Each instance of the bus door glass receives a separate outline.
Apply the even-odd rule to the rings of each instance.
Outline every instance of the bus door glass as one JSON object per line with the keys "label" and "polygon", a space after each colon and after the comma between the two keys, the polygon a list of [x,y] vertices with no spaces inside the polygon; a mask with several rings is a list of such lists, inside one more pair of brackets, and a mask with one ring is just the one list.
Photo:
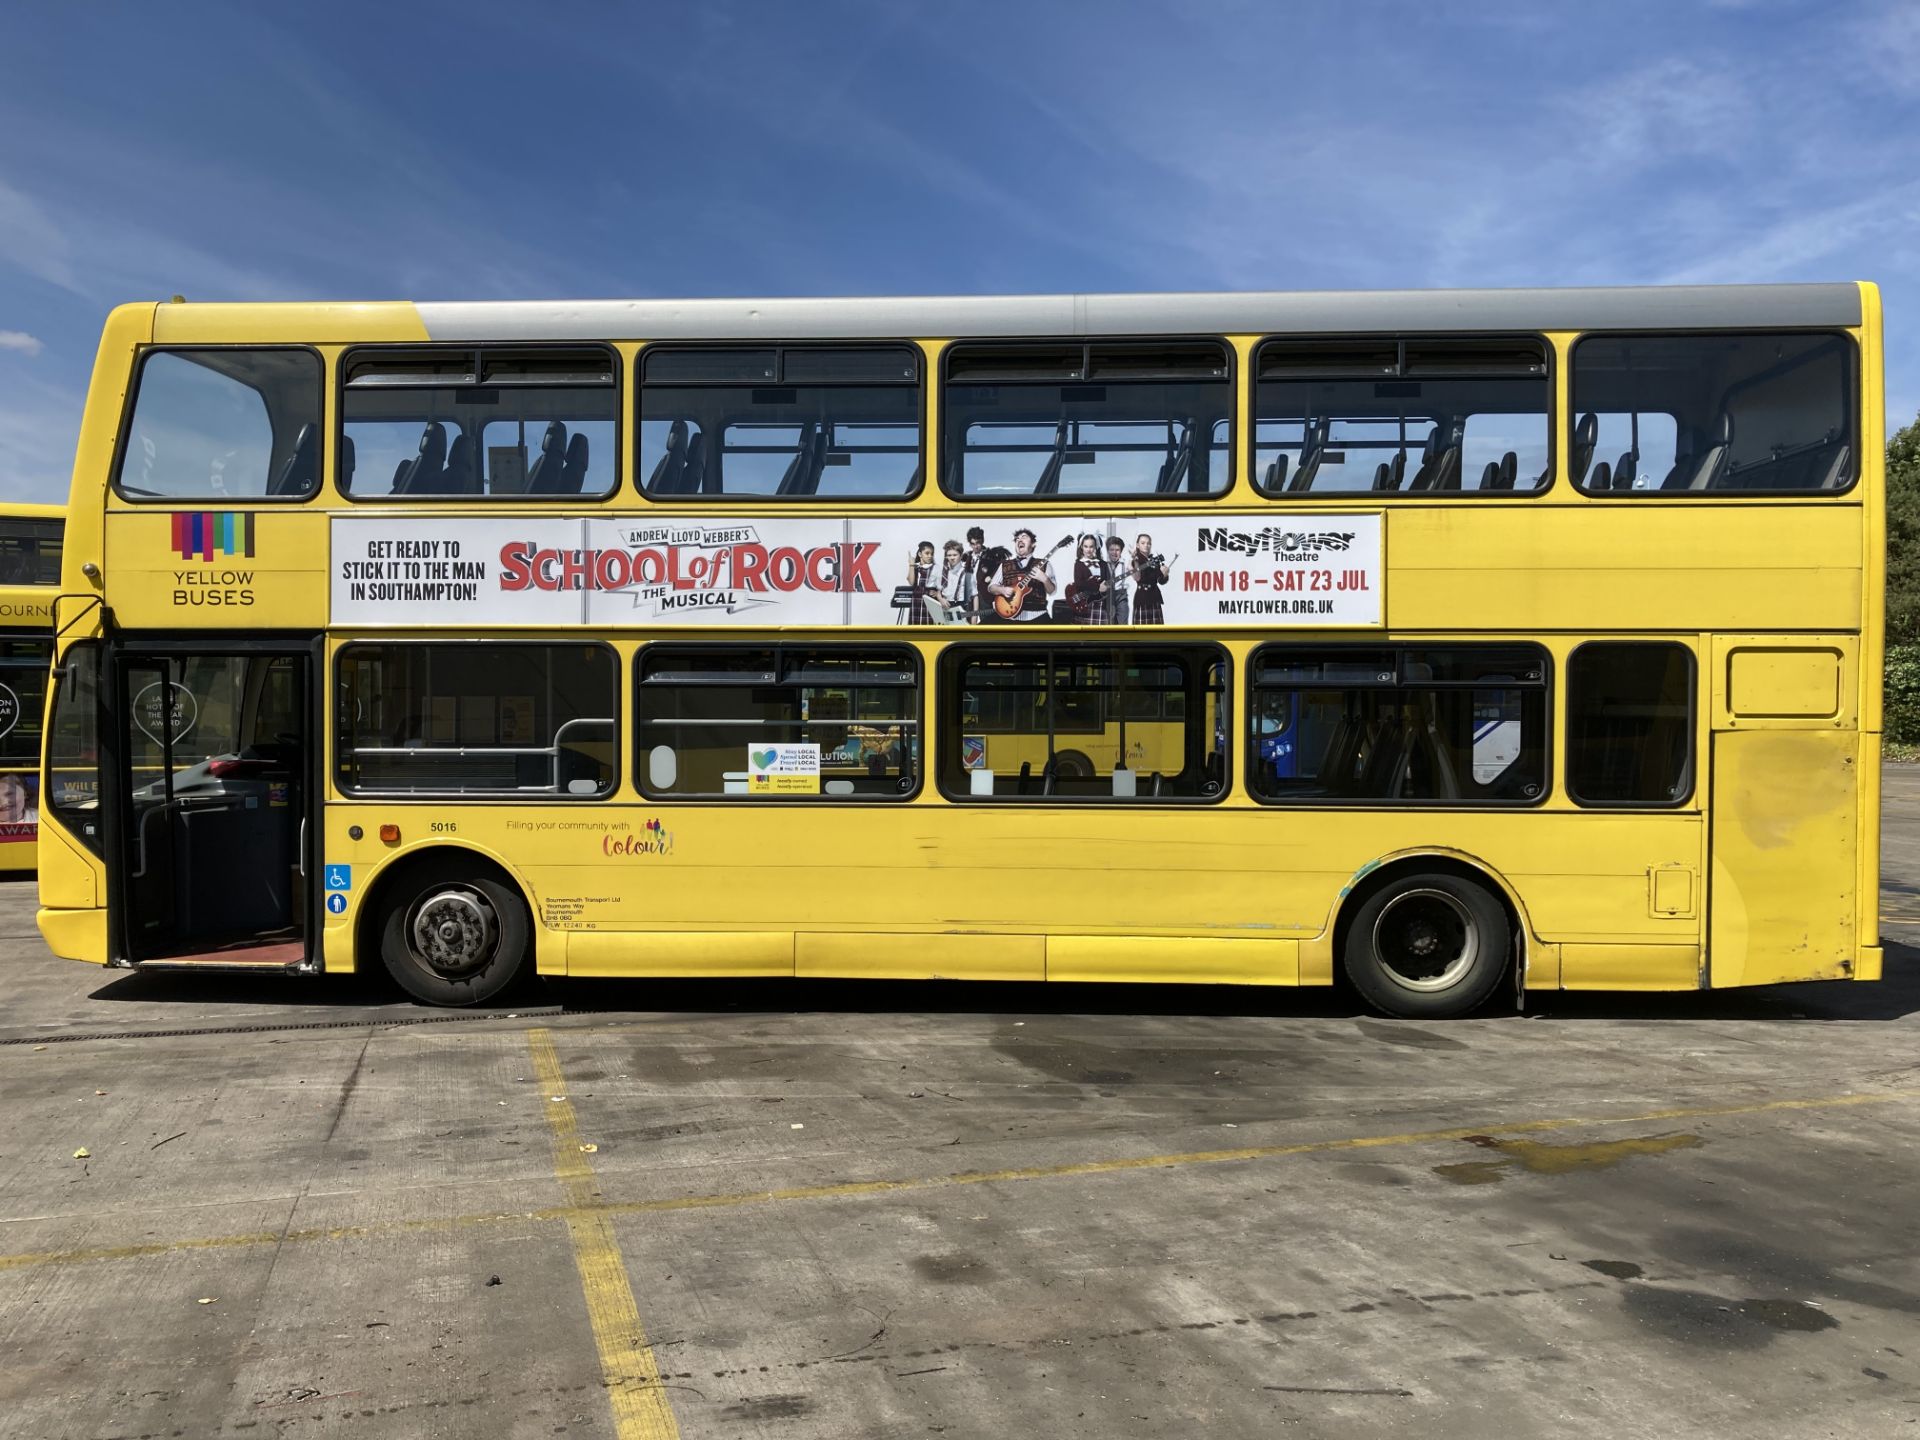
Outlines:
{"label": "bus door glass", "polygon": [[123,655],[116,669],[120,726],[123,869],[121,936],[132,960],[294,963],[306,958],[303,826],[308,804],[308,655],[251,652],[243,654]]}

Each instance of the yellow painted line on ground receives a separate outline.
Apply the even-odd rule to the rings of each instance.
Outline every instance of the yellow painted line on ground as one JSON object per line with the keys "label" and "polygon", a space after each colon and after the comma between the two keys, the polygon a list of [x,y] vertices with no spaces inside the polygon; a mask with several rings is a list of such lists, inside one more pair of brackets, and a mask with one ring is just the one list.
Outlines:
{"label": "yellow painted line on ground", "polygon": [[662,1383],[658,1363],[647,1337],[612,1226],[612,1213],[601,1201],[594,1169],[588,1157],[550,1030],[543,1027],[529,1031],[528,1042],[553,1140],[554,1171],[569,1201],[564,1217],[612,1409],[617,1440],[678,1440],[679,1432]]}
{"label": "yellow painted line on ground", "polygon": [[[564,1221],[863,1196],[960,1186],[1100,1175],[1392,1147],[1411,1147],[1463,1140],[1472,1136],[1508,1136],[1692,1120],[1855,1108],[1920,1099],[1918,1088],[1712,1106],[1676,1107],[1614,1115],[1562,1117],[1271,1145],[1168,1153],[1041,1166],[843,1182],[780,1189],[679,1196],[646,1201],[608,1202],[592,1191],[594,1176],[587,1168],[585,1194],[578,1197],[569,1186],[569,1204],[517,1212],[491,1212],[281,1231],[271,1230],[128,1245],[0,1255],[0,1272],[31,1267],[145,1258],[200,1251],[388,1237],[426,1232],[443,1233],[505,1223]],[[544,1094],[566,1094],[563,1088],[550,1088]],[[584,1161],[575,1138],[575,1157]]]}

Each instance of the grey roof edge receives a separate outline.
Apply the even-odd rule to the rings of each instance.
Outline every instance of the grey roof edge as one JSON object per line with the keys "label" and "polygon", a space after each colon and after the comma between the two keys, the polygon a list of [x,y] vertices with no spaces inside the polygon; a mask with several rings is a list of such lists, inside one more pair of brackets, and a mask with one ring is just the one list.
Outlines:
{"label": "grey roof edge", "polygon": [[907,297],[449,302],[419,302],[416,308],[433,340],[736,340],[1291,333],[1853,327],[1863,322],[1859,285],[1843,283],[1542,289],[1423,290]]}

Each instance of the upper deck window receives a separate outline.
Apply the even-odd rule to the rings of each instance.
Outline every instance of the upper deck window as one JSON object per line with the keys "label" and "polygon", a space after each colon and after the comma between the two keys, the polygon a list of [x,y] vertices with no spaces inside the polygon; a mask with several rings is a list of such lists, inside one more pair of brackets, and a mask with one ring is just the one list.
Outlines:
{"label": "upper deck window", "polygon": [[645,493],[656,498],[901,498],[917,492],[920,483],[921,405],[919,352],[909,345],[886,346],[778,346],[736,349],[648,347],[641,360],[639,461]]}
{"label": "upper deck window", "polygon": [[1854,347],[1844,335],[1803,333],[1591,336],[1578,342],[1573,350],[1571,408],[1576,417],[1570,461],[1575,484],[1594,494],[1730,494],[1834,492],[1849,487],[1856,473],[1853,435]]}
{"label": "upper deck window", "polygon": [[341,489],[356,498],[553,499],[606,496],[616,488],[618,464],[616,353],[604,346],[569,348],[398,349],[353,351],[345,360],[342,404]]}
{"label": "upper deck window", "polygon": [[960,498],[1048,497],[1073,498],[1188,497],[1221,493],[1230,481],[1230,420],[1233,402],[1228,348],[1219,341],[955,344],[946,354],[946,382],[942,398],[943,486]]}
{"label": "upper deck window", "polygon": [[1384,338],[1347,341],[1271,340],[1256,352],[1254,473],[1257,487],[1271,495],[1371,492],[1510,492],[1542,489],[1549,479],[1549,384],[1545,343],[1533,338]]}
{"label": "upper deck window", "polygon": [[302,498],[313,493],[318,484],[323,363],[308,350],[223,348],[149,351],[143,358],[137,375],[135,400],[116,478],[121,495],[134,499],[255,500]]}
{"label": "upper deck window", "polygon": [[57,518],[20,517],[0,519],[0,585],[58,585],[61,578],[64,521]]}

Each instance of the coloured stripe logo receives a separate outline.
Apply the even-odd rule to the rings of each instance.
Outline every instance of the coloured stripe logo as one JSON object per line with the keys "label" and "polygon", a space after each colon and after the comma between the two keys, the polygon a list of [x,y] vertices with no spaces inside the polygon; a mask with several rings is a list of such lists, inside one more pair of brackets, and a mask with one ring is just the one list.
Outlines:
{"label": "coloured stripe logo", "polygon": [[172,543],[175,553],[182,559],[212,560],[216,555],[255,557],[255,515],[251,512],[174,512],[172,516]]}

